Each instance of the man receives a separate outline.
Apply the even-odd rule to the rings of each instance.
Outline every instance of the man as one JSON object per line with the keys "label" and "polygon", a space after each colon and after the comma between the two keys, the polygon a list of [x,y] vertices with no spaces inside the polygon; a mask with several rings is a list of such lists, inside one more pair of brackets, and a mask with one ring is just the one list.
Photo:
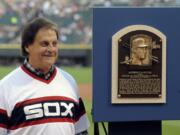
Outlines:
{"label": "man", "polygon": [[132,43],[131,56],[131,64],[134,65],[150,65],[151,63],[149,51],[149,47],[148,42],[145,37],[138,37],[134,39],[133,39]]}
{"label": "man", "polygon": [[86,135],[88,134],[87,130],[89,126],[84,107],[83,102],[80,97],[76,83],[70,75],[64,71],[56,67],[54,64],[58,56],[58,41],[59,35],[58,30],[55,24],[48,20],[44,18],[37,18],[25,26],[22,35],[22,52],[26,59],[23,65],[19,67],[2,79],[0,83],[0,135],[52,135],[50,134],[59,135]]}

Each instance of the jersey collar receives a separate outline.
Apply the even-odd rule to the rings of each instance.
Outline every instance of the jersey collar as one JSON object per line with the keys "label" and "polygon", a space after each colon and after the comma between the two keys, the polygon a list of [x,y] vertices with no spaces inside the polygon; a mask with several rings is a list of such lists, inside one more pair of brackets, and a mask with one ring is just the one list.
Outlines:
{"label": "jersey collar", "polygon": [[52,66],[50,69],[47,74],[45,74],[39,70],[32,67],[27,61],[26,59],[24,63],[21,67],[22,69],[22,70],[29,75],[35,79],[36,79],[45,83],[50,83],[53,79],[55,76],[57,71],[55,67],[56,66]]}

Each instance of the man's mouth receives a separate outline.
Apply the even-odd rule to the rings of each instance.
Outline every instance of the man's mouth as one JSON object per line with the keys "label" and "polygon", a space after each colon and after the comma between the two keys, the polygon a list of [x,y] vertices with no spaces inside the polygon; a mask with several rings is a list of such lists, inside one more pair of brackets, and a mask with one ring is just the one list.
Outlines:
{"label": "man's mouth", "polygon": [[45,57],[54,57],[54,55],[42,55]]}

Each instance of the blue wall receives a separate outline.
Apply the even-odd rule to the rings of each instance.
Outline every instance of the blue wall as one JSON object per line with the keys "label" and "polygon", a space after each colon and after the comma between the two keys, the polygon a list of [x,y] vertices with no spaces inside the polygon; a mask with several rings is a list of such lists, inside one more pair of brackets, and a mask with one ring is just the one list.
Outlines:
{"label": "blue wall", "polygon": [[[133,121],[156,120],[171,120],[180,119],[180,109],[179,105],[180,101],[180,62],[179,57],[180,59],[180,8],[94,8],[93,11],[93,117],[94,121]],[[166,104],[121,104],[115,105],[111,104],[111,39],[114,34],[121,29],[127,26],[138,24],[148,25],[156,28],[166,35],[167,39],[167,72],[166,77],[167,81],[166,88],[167,91]]]}

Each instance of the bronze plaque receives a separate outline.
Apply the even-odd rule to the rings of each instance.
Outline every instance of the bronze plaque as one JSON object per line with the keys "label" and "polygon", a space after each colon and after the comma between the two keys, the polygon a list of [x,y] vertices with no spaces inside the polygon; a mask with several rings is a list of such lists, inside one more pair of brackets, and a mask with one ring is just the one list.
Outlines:
{"label": "bronze plaque", "polygon": [[112,40],[112,103],[166,103],[166,38],[164,34],[158,30],[152,27],[144,25],[133,25],[124,28],[113,35]]}

